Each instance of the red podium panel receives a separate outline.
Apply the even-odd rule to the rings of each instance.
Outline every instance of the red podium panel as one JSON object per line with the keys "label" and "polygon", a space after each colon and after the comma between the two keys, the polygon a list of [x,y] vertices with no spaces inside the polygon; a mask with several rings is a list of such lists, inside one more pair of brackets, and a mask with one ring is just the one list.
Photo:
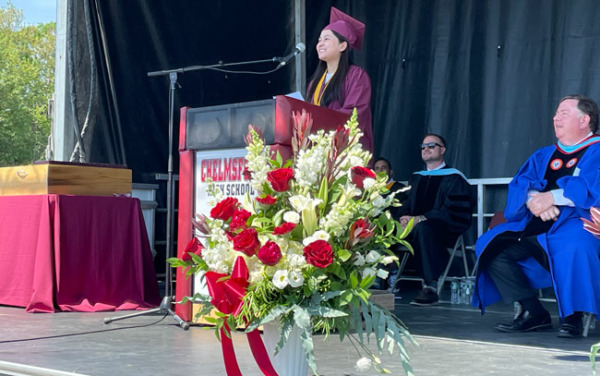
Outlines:
{"label": "red podium panel", "polygon": [[[293,130],[292,113],[306,110],[313,118],[312,132],[319,130],[333,130],[342,125],[349,119],[349,115],[288,97],[279,95],[275,99],[202,108],[189,108],[185,107],[180,110],[180,137],[179,141],[180,161],[177,254],[180,258],[186,246],[193,237],[191,219],[207,205],[200,191],[205,177],[210,177],[227,189],[233,189],[237,192],[246,192],[251,189],[250,184],[238,173],[243,167],[245,151],[244,137],[247,133],[249,124],[261,129],[266,143],[271,146],[274,153],[278,151],[285,160],[291,157],[291,141]],[[180,301],[183,297],[192,295],[192,280],[187,278],[179,268],[176,274],[176,300]],[[188,303],[176,305],[176,313],[185,321],[192,321],[192,305]]]}

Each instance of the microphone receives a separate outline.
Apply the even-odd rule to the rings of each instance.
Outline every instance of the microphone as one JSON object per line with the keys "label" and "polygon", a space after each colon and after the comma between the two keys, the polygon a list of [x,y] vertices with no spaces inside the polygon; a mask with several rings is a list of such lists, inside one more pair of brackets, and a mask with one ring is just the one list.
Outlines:
{"label": "microphone", "polygon": [[304,43],[300,42],[295,47],[294,51],[284,57],[278,57],[274,58],[275,61],[279,61],[280,62],[279,67],[282,67],[286,65],[289,60],[305,51],[306,47]]}

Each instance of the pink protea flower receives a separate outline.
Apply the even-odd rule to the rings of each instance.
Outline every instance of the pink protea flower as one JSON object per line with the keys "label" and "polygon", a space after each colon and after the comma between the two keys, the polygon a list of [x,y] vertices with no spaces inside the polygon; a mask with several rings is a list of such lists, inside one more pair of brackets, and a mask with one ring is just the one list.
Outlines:
{"label": "pink protea flower", "polygon": [[301,150],[305,149],[308,144],[308,136],[312,127],[313,121],[312,116],[303,109],[301,113],[299,112],[292,112],[293,128],[292,142],[291,142],[294,155],[295,155]]}
{"label": "pink protea flower", "polygon": [[584,229],[588,231],[594,235],[598,237],[600,237],[600,209],[593,206],[590,210],[592,222],[584,218],[581,218],[582,222],[583,220],[583,225]]}

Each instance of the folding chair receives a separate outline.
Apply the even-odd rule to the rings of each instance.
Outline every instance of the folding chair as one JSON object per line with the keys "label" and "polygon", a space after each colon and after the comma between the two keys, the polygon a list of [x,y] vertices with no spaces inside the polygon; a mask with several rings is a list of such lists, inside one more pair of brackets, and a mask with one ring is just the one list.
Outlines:
{"label": "folding chair", "polygon": [[423,289],[425,286],[425,282],[423,278],[415,276],[403,276],[402,274],[403,272],[409,257],[411,253],[408,248],[402,246],[394,250],[397,252],[404,252],[397,272],[391,286],[387,290],[394,293],[396,289],[396,286],[400,280],[420,281]]}
{"label": "folding chair", "polygon": [[[449,253],[450,251],[450,256],[445,270],[438,280],[438,284],[437,288],[439,292],[443,291],[443,287],[445,282],[449,279],[467,278],[471,276],[468,267],[466,252],[463,235],[460,235],[457,239],[455,243],[453,248],[448,248]],[[464,273],[462,276],[448,277],[448,273],[452,265],[455,256],[462,257],[463,261]]]}
{"label": "folding chair", "polygon": [[[458,277],[450,277],[453,278],[465,278],[470,276],[466,256],[466,250],[463,235],[460,235],[457,239],[453,247],[448,249],[450,256],[444,272],[438,281],[438,291],[442,291],[443,285],[449,277],[448,274],[453,262],[455,256],[463,257],[464,276]],[[396,250],[404,253],[401,260],[398,271],[392,285],[388,290],[394,293],[397,283],[401,280],[420,281],[424,289],[425,285],[425,282],[423,278],[416,276],[404,276],[403,274],[410,252],[407,248],[403,247]]]}

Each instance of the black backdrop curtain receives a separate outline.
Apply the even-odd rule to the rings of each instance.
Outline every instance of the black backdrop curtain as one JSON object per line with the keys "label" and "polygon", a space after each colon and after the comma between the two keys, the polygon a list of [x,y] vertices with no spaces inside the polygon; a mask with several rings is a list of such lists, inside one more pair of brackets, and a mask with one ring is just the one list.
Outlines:
{"label": "black backdrop curtain", "polygon": [[[448,162],[472,178],[512,176],[520,165],[536,148],[554,142],[552,118],[558,100],[566,94],[581,93],[600,101],[600,8],[595,0],[346,0],[334,1],[306,0],[307,75],[311,74],[317,60],[314,48],[319,32],[328,21],[329,7],[333,5],[365,22],[367,26],[364,48],[354,55],[355,62],[367,69],[373,84],[373,107],[376,153],[392,160],[397,179],[402,180],[421,167],[418,145],[426,132],[442,133],[448,141]],[[90,161],[103,162],[125,161],[134,172],[134,181],[143,182],[155,172],[166,172],[168,110],[167,106],[168,78],[147,78],[146,72],[195,65],[252,60],[284,55],[294,47],[293,1],[202,1],[88,0],[93,8],[96,56],[99,61],[99,108],[88,138]],[[292,91],[293,69],[289,66],[273,74],[264,76],[236,75],[205,71],[180,74],[175,106],[198,107],[263,99]],[[268,70],[266,66],[255,66],[252,70]]]}
{"label": "black backdrop curtain", "polygon": [[[93,10],[89,22],[93,25],[95,56],[98,63],[98,95],[99,109],[86,137],[89,161],[126,164],[132,169],[134,182],[154,182],[154,173],[167,173],[168,149],[168,96],[170,84],[168,76],[148,77],[148,72],[204,65],[262,60],[285,55],[294,48],[294,25],[293,2],[258,2],[236,1],[204,1],[86,0]],[[173,150],[177,153],[180,106],[200,107],[265,99],[277,94],[290,92],[295,75],[290,65],[267,75],[234,74],[203,70],[178,74],[175,102]],[[247,65],[233,69],[260,72],[271,70],[277,66],[275,62]],[[79,53],[78,76],[83,77],[88,64],[85,54]],[[78,7],[78,23],[85,24],[82,7]],[[175,174],[179,168],[175,156]],[[85,33],[79,33],[77,39],[84,38]]]}
{"label": "black backdrop curtain", "polygon": [[353,1],[342,2],[346,9],[362,18],[367,23],[367,38],[362,61],[371,76],[373,87],[373,104],[376,152],[392,160],[397,179],[407,179],[411,172],[422,167],[417,146],[426,132],[443,134],[448,142],[448,162],[460,169],[470,178],[512,176],[528,156],[537,148],[555,142],[552,119],[558,100],[567,94],[581,93],[600,101],[600,8],[595,0],[565,0],[543,1],[514,0],[470,1],[459,0],[431,1],[408,0],[400,1]]}

